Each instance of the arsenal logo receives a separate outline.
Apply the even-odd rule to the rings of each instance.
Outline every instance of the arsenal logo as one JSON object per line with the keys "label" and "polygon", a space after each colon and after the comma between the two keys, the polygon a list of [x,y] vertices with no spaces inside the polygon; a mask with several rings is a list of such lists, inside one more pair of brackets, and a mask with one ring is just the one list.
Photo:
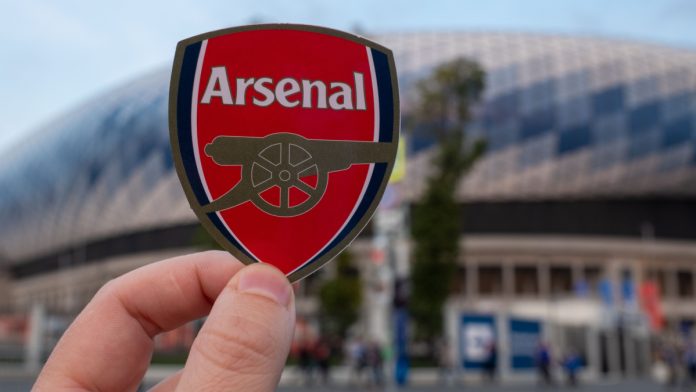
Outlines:
{"label": "arsenal logo", "polygon": [[381,197],[395,161],[399,132],[398,90],[393,58],[390,50],[366,39],[339,31],[311,26],[280,24],[247,26],[208,33],[181,41],[177,47],[170,88],[170,136],[176,168],[190,205],[208,232],[225,248],[245,263],[262,262],[277,266],[295,282],[311,273],[333,258],[352,241],[368,222]]}

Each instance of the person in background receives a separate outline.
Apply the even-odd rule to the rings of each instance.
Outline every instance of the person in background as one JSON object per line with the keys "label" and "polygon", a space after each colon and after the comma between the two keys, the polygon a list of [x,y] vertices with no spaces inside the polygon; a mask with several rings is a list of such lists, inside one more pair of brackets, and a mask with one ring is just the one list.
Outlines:
{"label": "person in background", "polygon": [[680,373],[680,357],[677,343],[670,339],[666,339],[662,344],[660,354],[667,368],[667,374],[665,386],[670,387],[676,387],[679,385]]}
{"label": "person in background", "polygon": [[350,374],[349,379],[351,384],[358,385],[361,383],[363,372],[366,366],[366,348],[364,343],[360,337],[358,337],[351,340],[348,344],[346,349],[348,356]]}
{"label": "person in background", "polygon": [[487,379],[490,383],[494,383],[496,381],[497,363],[497,346],[495,340],[491,339],[487,346],[487,352],[488,354],[486,362],[484,364],[484,369]]}
{"label": "person in background", "polygon": [[574,387],[578,385],[577,375],[582,365],[582,361],[580,357],[575,350],[571,349],[565,357],[562,364],[564,370],[566,374],[567,380],[569,386]]}
{"label": "person in background", "polygon": [[301,344],[299,348],[298,355],[298,365],[303,375],[304,385],[308,386],[312,384],[313,368],[314,365],[313,360],[313,343],[309,340],[304,340]]}
{"label": "person in background", "polygon": [[329,383],[330,377],[330,370],[331,348],[328,342],[325,338],[320,338],[315,346],[314,351],[314,356],[321,379],[322,384],[326,387]]}
{"label": "person in background", "polygon": [[453,348],[445,337],[438,341],[438,363],[440,372],[441,384],[446,386],[450,386],[453,384],[454,372],[454,365],[455,361]]}
{"label": "person in background", "polygon": [[693,340],[689,340],[684,350],[683,359],[686,372],[685,383],[686,387],[693,387],[696,383],[696,345]]}
{"label": "person in background", "polygon": [[383,360],[382,351],[379,344],[373,341],[369,343],[366,352],[366,359],[367,365],[371,370],[372,379],[371,385],[378,387],[382,387],[384,383],[383,364]]}
{"label": "person in background", "polygon": [[545,342],[541,341],[538,345],[535,357],[538,371],[539,375],[539,381],[541,385],[551,386],[553,382],[551,375],[551,362],[552,360],[550,351],[548,346]]}

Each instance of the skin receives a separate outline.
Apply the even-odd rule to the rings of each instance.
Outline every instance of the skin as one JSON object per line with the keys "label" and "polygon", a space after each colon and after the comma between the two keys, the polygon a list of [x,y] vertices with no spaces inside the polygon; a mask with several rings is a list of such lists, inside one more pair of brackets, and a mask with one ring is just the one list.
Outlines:
{"label": "skin", "polygon": [[183,256],[151,264],[128,273],[104,285],[64,334],[46,363],[34,386],[33,391],[136,391],[149,365],[154,345],[153,339],[157,334],[174,329],[190,321],[208,315],[207,320],[195,340],[184,368],[155,386],[151,391],[272,391],[276,388],[290,348],[295,320],[294,296],[289,281],[280,271],[268,265],[258,264],[245,266],[226,252],[211,251]]}

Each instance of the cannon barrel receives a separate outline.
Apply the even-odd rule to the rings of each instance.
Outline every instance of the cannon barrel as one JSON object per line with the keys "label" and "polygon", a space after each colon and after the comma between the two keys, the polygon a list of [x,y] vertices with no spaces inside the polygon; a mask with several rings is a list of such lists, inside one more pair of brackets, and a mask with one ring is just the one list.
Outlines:
{"label": "cannon barrel", "polygon": [[396,145],[389,143],[355,141],[313,140],[294,134],[281,133],[270,135],[266,137],[247,137],[219,136],[205,147],[205,153],[213,159],[218,165],[240,165],[251,164],[265,147],[278,142],[296,144],[308,152],[321,171],[333,171],[346,169],[353,164],[388,162],[392,160],[396,152]]}
{"label": "cannon barrel", "polygon": [[353,141],[343,141],[309,140],[307,149],[316,161],[321,170],[329,171],[333,171],[346,169],[353,164],[358,164],[388,162],[392,160],[395,153],[395,146],[389,143]]}
{"label": "cannon barrel", "polygon": [[264,144],[264,138],[246,137],[218,136],[210,143],[205,146],[205,154],[212,158],[215,163],[221,165],[241,165],[250,164],[257,155],[260,147]]}

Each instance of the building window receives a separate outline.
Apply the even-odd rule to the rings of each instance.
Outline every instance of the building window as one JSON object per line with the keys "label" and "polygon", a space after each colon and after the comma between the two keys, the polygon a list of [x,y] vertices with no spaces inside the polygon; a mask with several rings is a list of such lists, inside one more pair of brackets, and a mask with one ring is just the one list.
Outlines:
{"label": "building window", "polygon": [[670,296],[667,289],[667,275],[664,270],[656,269],[651,269],[647,274],[647,279],[652,281],[659,286],[659,290],[660,296],[663,298]]}
{"label": "building window", "polygon": [[597,266],[588,266],[583,269],[584,278],[587,288],[590,293],[597,293],[598,291],[599,284],[602,278],[603,273],[601,267]]}
{"label": "building window", "polygon": [[678,270],[677,273],[677,290],[679,298],[690,298],[694,296],[693,274],[691,271],[685,270]]}
{"label": "building window", "polygon": [[466,266],[459,265],[457,269],[454,280],[453,287],[453,293],[460,295],[466,295],[467,287],[467,270]]}
{"label": "building window", "polygon": [[570,267],[550,267],[550,278],[551,282],[550,285],[552,294],[568,294],[572,292],[572,272]]}
{"label": "building window", "polygon": [[485,295],[502,294],[502,268],[499,266],[483,266],[479,268],[478,284],[479,286],[479,294]]}
{"label": "building window", "polygon": [[538,274],[537,268],[532,266],[518,266],[514,268],[514,285],[515,294],[524,295],[536,295],[539,293]]}

